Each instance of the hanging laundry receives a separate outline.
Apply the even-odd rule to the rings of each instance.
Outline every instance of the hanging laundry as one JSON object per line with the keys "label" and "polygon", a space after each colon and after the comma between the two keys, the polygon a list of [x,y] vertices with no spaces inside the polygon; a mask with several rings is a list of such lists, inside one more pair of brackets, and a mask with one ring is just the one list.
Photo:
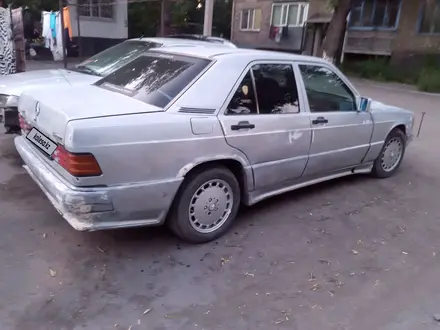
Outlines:
{"label": "hanging laundry", "polygon": [[53,56],[54,56],[54,60],[57,61],[63,60],[64,56],[63,45],[62,38],[62,34],[63,28],[61,20],[61,16],[60,12],[56,12],[55,19],[55,31],[56,35],[55,42],[53,46],[53,48],[51,48]]}
{"label": "hanging laundry", "polygon": [[45,40],[45,47],[47,48],[51,48],[53,43],[53,39],[50,27],[51,12],[49,12],[43,11],[41,16],[42,18],[42,36]]}
{"label": "hanging laundry", "polygon": [[0,75],[6,75],[16,73],[15,50],[14,44],[12,39],[11,18],[11,12],[9,8],[8,9],[0,7]]}
{"label": "hanging laundry", "polygon": [[24,72],[26,68],[25,51],[24,27],[23,24],[23,12],[22,7],[12,10],[12,29],[13,39],[15,44],[16,62],[16,72]]}
{"label": "hanging laundry", "polygon": [[57,33],[56,28],[57,13],[52,12],[50,16],[50,28],[52,36],[52,38],[56,40]]}
{"label": "hanging laundry", "polygon": [[62,36],[62,28],[60,12],[42,12],[42,18],[43,30],[42,35],[45,39],[45,43],[46,47],[50,49],[53,55],[54,60],[57,61],[62,60],[64,57],[63,53]]}
{"label": "hanging laundry", "polygon": [[68,29],[68,35],[70,40],[72,40],[72,29],[71,24],[69,7],[65,7],[64,6],[63,11],[64,29]]}

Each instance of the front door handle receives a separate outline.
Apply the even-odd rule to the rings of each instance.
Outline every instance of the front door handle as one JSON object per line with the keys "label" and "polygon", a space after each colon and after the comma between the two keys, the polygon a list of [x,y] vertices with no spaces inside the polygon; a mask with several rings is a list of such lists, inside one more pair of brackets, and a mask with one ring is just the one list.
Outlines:
{"label": "front door handle", "polygon": [[323,124],[328,123],[328,120],[325,118],[323,117],[319,117],[317,118],[313,120],[312,119],[312,124]]}
{"label": "front door handle", "polygon": [[255,125],[250,123],[247,121],[240,121],[239,123],[235,125],[231,125],[231,130],[249,129],[251,129],[255,128]]}

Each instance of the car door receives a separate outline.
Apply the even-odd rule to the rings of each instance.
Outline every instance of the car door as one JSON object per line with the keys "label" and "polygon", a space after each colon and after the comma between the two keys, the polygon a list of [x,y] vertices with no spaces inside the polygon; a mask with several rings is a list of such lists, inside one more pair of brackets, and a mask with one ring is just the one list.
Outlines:
{"label": "car door", "polygon": [[303,112],[304,102],[302,95],[298,95],[297,78],[294,74],[292,62],[264,62],[254,62],[246,68],[237,83],[233,88],[219,116],[226,140],[229,145],[243,152],[247,157],[253,169],[255,189],[261,191],[274,189],[302,176],[306,165],[311,141],[310,121],[307,112]]}
{"label": "car door", "polygon": [[373,122],[370,112],[361,112],[357,110],[357,92],[345,82],[345,78],[337,73],[332,67],[325,64],[305,63],[298,63],[299,72],[302,78],[302,86],[306,96],[312,128],[312,142],[307,167],[303,176],[311,177],[324,175],[361,164],[369,148],[373,129]]}

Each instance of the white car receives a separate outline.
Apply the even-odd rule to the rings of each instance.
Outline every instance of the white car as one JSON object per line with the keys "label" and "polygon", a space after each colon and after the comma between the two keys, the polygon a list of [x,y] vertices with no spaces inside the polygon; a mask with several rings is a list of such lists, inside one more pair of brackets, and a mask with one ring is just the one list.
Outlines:
{"label": "white car", "polygon": [[25,168],[65,219],[77,230],[94,230],[166,224],[181,238],[196,243],[209,241],[223,235],[234,222],[240,204],[251,205],[278,194],[328,180],[349,175],[370,173],[379,178],[389,177],[397,171],[403,159],[406,147],[413,137],[414,116],[412,112],[363,97],[337,68],[323,59],[282,53],[230,48],[196,47],[169,47],[148,51],[93,85],[57,90],[55,96],[51,91],[25,92],[19,98],[20,119],[23,134],[15,139],[16,147],[25,164]]}
{"label": "white car", "polygon": [[229,42],[224,44],[218,42],[217,39],[209,39],[191,38],[187,39],[180,37],[160,38],[145,38],[131,39],[103,51],[84,61],[71,69],[61,69],[39,70],[21,73],[0,77],[0,123],[3,122],[7,132],[20,132],[17,107],[18,98],[24,91],[48,89],[65,86],[88,85],[92,84],[116,70],[151,48],[156,48],[172,46],[213,46],[217,47],[222,46],[229,48],[236,46]]}

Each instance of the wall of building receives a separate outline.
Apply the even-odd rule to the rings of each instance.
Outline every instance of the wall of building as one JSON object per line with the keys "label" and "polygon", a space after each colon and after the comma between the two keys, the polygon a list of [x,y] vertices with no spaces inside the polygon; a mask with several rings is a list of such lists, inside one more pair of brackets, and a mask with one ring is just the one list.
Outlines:
{"label": "wall of building", "polygon": [[[287,1],[269,0],[234,0],[234,7],[231,38],[233,42],[242,47],[257,48],[274,49],[296,51],[300,51],[301,41],[303,37],[303,27],[289,28],[288,37],[284,38],[278,43],[270,38],[270,29],[272,9],[272,3],[279,3],[308,2],[304,0],[300,1],[296,0]],[[244,9],[251,9],[254,8],[260,8],[262,11],[262,25],[260,31],[243,31],[240,29],[241,19],[241,11]],[[308,18],[312,15],[318,15],[322,13],[328,13],[329,9],[328,0],[309,0]]]}
{"label": "wall of building", "polygon": [[418,31],[418,22],[420,14],[420,1],[410,0],[403,0],[398,28],[396,37],[393,42],[392,47],[392,61],[396,63],[401,62],[418,62],[420,58],[427,54],[440,54],[440,35],[430,35],[420,34]]}
{"label": "wall of building", "polygon": [[[114,6],[114,18],[112,19],[95,18],[80,16],[79,23],[79,29],[84,56],[88,56],[92,55],[127,39],[128,35],[127,7],[127,3],[121,3]],[[69,8],[72,29],[72,33],[74,41],[78,41],[78,32],[77,9],[76,5],[70,5]]]}

